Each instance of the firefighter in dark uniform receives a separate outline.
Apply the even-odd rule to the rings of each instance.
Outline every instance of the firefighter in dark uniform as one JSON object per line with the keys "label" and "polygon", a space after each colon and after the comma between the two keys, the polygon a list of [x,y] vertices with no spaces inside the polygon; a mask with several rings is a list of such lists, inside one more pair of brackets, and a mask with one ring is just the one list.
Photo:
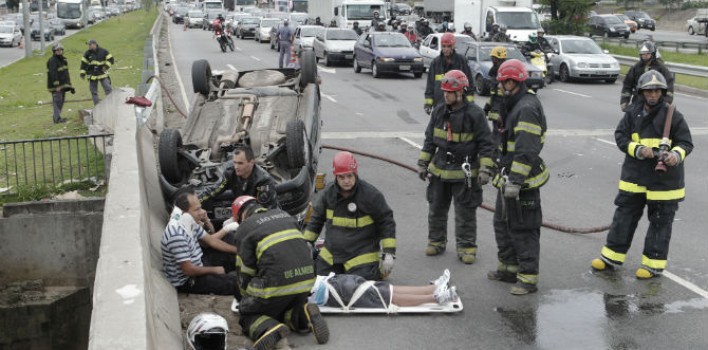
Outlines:
{"label": "firefighter in dark uniform", "polygon": [[328,185],[314,202],[312,215],[304,233],[306,241],[314,242],[318,238],[323,227],[326,227],[326,238],[317,258],[316,266],[318,275],[327,275],[331,272],[358,275],[368,280],[379,280],[387,277],[392,270],[396,251],[396,227],[392,210],[388,205],[382,193],[372,185],[358,177],[358,163],[350,152],[338,152],[333,159],[333,173],[337,179]]}
{"label": "firefighter in dark uniform", "polygon": [[638,82],[640,77],[646,72],[652,70],[660,72],[663,76],[667,84],[666,93],[663,99],[665,102],[671,104],[673,100],[674,86],[674,79],[672,74],[666,66],[661,61],[657,60],[656,53],[656,48],[654,44],[650,42],[645,42],[640,49],[640,60],[630,68],[625,77],[622,88],[620,106],[622,112],[626,112],[629,104],[634,103],[638,97]]}
{"label": "firefighter in dark uniform", "polygon": [[529,91],[524,82],[528,79],[528,72],[522,62],[514,58],[503,63],[498,70],[497,79],[502,85],[504,96],[499,122],[500,130],[500,158],[498,162],[498,171],[493,180],[493,185],[499,189],[493,222],[498,249],[498,268],[488,273],[488,279],[516,283],[509,291],[515,295],[521,295],[535,292],[537,288],[539,269],[540,241],[540,230],[542,219],[540,188],[549,180],[549,172],[540,156],[547,128],[545,116],[541,103],[534,93]]}
{"label": "firefighter in dark uniform", "polygon": [[491,85],[489,88],[490,96],[489,100],[485,103],[484,110],[488,118],[493,123],[492,133],[495,144],[499,144],[499,133],[498,131],[501,127],[499,123],[500,121],[500,112],[503,99],[504,96],[502,87],[497,81],[497,76],[498,70],[502,63],[506,61],[507,55],[507,49],[502,46],[496,46],[491,50],[490,55],[493,64],[488,73],[488,75],[491,81]]}
{"label": "firefighter in dark uniform", "polygon": [[47,63],[47,87],[52,95],[53,109],[53,120],[54,124],[66,122],[66,119],[61,117],[61,113],[64,103],[66,91],[70,91],[73,95],[75,91],[71,84],[68,64],[67,60],[63,54],[64,47],[60,43],[56,42],[52,48],[54,53]]}
{"label": "firefighter in dark uniform", "polygon": [[440,87],[444,92],[444,103],[437,104],[433,110],[425,134],[425,141],[418,160],[419,176],[423,181],[429,180],[426,197],[429,203],[429,212],[428,216],[429,234],[426,255],[431,256],[442,254],[446,249],[448,214],[451,202],[454,198],[455,218],[455,233],[458,259],[467,264],[475,263],[477,250],[476,239],[476,210],[482,201],[482,190],[480,184],[488,183],[493,163],[491,156],[494,150],[490,129],[482,109],[465,98],[466,90],[469,86],[468,75],[459,70],[451,70],[442,78]]}
{"label": "firefighter in dark uniform", "polygon": [[95,38],[88,41],[89,48],[82,57],[80,71],[80,78],[84,80],[88,74],[89,85],[94,105],[98,104],[100,100],[98,96],[98,82],[103,87],[105,95],[110,94],[112,90],[110,78],[108,72],[114,62],[114,57],[106,49],[99,47]]}
{"label": "firefighter in dark uniform", "polygon": [[614,201],[616,208],[605,246],[601,249],[601,258],[592,260],[592,267],[596,270],[610,270],[624,263],[638,223],[646,206],[649,225],[645,241],[641,265],[636,272],[636,278],[647,279],[660,275],[666,267],[673,220],[679,204],[685,197],[684,178],[684,161],[693,149],[692,139],[689,127],[683,115],[675,109],[673,113],[668,140],[664,147],[660,147],[670,104],[666,101],[668,85],[662,73],[651,69],[640,77],[638,87],[641,103],[632,104],[619,123],[615,132],[615,137],[618,148],[626,154],[622,167],[619,192]]}
{"label": "firefighter in dark uniform", "polygon": [[[424,95],[425,96],[424,107],[426,114],[430,114],[434,106],[444,101],[443,96],[443,92],[440,88],[440,83],[446,73],[452,70],[461,70],[466,76],[468,81],[472,81],[471,73],[468,64],[468,60],[461,54],[455,53],[455,36],[451,33],[446,33],[442,35],[440,42],[441,44],[441,54],[430,62],[426,87]],[[465,89],[465,95],[468,102],[474,102],[474,89]]]}
{"label": "firefighter in dark uniform", "polygon": [[253,196],[240,196],[233,202],[232,211],[240,225],[236,231],[235,245],[237,249],[236,265],[238,273],[238,282],[242,297],[239,301],[239,322],[243,332],[253,340],[255,349],[275,349],[277,342],[288,335],[290,330],[302,333],[311,330],[319,344],[325,344],[329,338],[328,328],[316,305],[306,302],[315,281],[314,268],[310,249],[303,238],[296,219],[280,209],[267,209],[260,206]]}

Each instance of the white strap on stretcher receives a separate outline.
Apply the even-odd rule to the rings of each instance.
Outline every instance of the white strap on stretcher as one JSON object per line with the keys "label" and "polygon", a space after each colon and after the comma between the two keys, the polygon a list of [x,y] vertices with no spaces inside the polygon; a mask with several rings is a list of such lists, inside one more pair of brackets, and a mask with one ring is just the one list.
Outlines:
{"label": "white strap on stretcher", "polygon": [[375,281],[366,281],[359,286],[357,288],[354,292],[349,303],[346,306],[338,294],[335,288],[330,285],[327,280],[325,283],[329,292],[329,296],[334,298],[340,306],[342,310],[346,313],[351,312],[353,306],[364,294],[369,288],[371,288],[376,291],[377,296],[378,296],[382,306],[380,307],[390,313],[392,308],[391,307],[395,308],[395,305],[386,302],[380,292],[378,288],[375,287]]}

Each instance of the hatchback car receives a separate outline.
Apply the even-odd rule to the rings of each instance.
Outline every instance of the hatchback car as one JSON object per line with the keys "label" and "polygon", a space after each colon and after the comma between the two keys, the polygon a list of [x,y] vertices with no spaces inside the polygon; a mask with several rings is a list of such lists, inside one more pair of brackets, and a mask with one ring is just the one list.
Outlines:
{"label": "hatchback car", "polygon": [[476,42],[472,41],[463,43],[463,47],[460,52],[467,58],[473,81],[469,83],[474,86],[475,92],[479,95],[488,95],[490,91],[497,83],[488,74],[493,64],[490,55],[492,48],[499,46],[504,46],[507,50],[507,59],[516,59],[523,62],[529,74],[526,83],[527,87],[537,90],[544,86],[543,71],[539,68],[529,63],[517,47],[512,44],[489,42]]}
{"label": "hatchback car", "polygon": [[174,12],[172,16],[172,22],[176,24],[183,24],[186,16],[189,11],[189,8],[181,6],[182,7],[176,7],[174,8]]}
{"label": "hatchback car", "polygon": [[575,36],[566,36],[547,36],[546,38],[557,53],[551,60],[553,67],[558,67],[555,72],[561,81],[566,82],[573,79],[584,80],[603,80],[609,84],[614,83],[618,77],[620,72],[620,66],[618,61],[612,56],[604,52],[593,39]]}
{"label": "hatchback car", "polygon": [[262,18],[256,30],[254,35],[254,39],[260,43],[266,42],[270,42],[271,39],[270,34],[273,27],[278,25],[278,24],[283,21],[279,18],[276,17],[272,18]]}
{"label": "hatchback car", "polygon": [[628,38],[630,34],[630,29],[626,24],[615,15],[598,15],[590,17],[588,22],[589,28],[589,35],[592,36],[594,35],[608,37],[621,37]]}
{"label": "hatchback car", "polygon": [[324,30],[324,27],[320,26],[310,25],[304,25],[296,28],[294,32],[294,39],[293,44],[294,50],[298,53],[304,50],[311,50],[313,46],[314,39],[316,35]]}
{"label": "hatchback car", "polygon": [[11,47],[15,46],[19,46],[22,35],[20,30],[18,26],[12,25],[0,25],[0,46],[7,46]]}
{"label": "hatchback car", "polygon": [[[687,19],[686,28],[689,35],[693,35],[695,34],[708,36],[707,30],[708,22],[703,20],[707,19],[705,17],[701,17],[696,16],[688,20]],[[697,20],[700,18],[702,21]]]}
{"label": "hatchback car", "polygon": [[624,14],[628,16],[632,20],[638,23],[638,29],[645,28],[649,29],[654,32],[656,28],[656,23],[646,12],[642,11],[626,11]]}
{"label": "hatchback car", "polygon": [[[42,23],[42,32],[44,36],[44,41],[53,41],[55,36],[55,32],[49,21],[45,20]],[[37,20],[31,27],[31,39],[39,41],[41,37],[40,36],[40,24]]]}
{"label": "hatchback car", "polygon": [[360,73],[363,68],[371,69],[374,78],[380,78],[382,73],[412,73],[415,78],[420,78],[425,70],[422,57],[403,34],[398,32],[374,32],[370,33],[363,33],[359,38],[354,48],[354,57],[353,64],[355,73]]}
{"label": "hatchback car", "polygon": [[186,16],[183,21],[186,21],[186,26],[189,28],[198,27],[202,27],[203,25],[204,18],[204,14],[202,11],[198,10],[192,10],[188,11]]}
{"label": "hatchback car", "polygon": [[[421,43],[419,48],[419,52],[423,58],[424,65],[426,69],[429,68],[431,61],[440,55],[441,49],[440,41],[442,36],[445,33],[435,33],[427,36]],[[470,36],[462,34],[454,34],[456,41],[456,52],[462,54],[466,48],[464,42],[474,41]]]}
{"label": "hatchback car", "polygon": [[321,59],[325,60],[325,65],[329,66],[334,62],[338,62],[349,63],[353,61],[353,55],[354,47],[358,38],[356,32],[351,29],[337,28],[327,28],[322,32],[317,35],[313,43],[314,50],[317,62]]}
{"label": "hatchback car", "polygon": [[236,38],[246,39],[248,37],[255,37],[256,30],[259,26],[261,21],[260,17],[242,17],[238,22],[236,29]]}

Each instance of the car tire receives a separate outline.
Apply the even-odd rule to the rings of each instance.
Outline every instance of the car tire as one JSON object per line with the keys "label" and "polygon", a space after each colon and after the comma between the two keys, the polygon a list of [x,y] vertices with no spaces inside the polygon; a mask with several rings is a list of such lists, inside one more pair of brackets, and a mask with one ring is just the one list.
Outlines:
{"label": "car tire", "polygon": [[655,27],[653,27],[649,29],[653,32],[654,30],[655,32]]}
{"label": "car tire", "polygon": [[603,80],[606,82],[604,83],[610,84],[614,84],[616,82],[617,78],[611,78],[613,79],[609,79]]}
{"label": "car tire", "polygon": [[361,71],[361,67],[360,67],[356,58],[355,56],[353,60],[353,64],[354,72],[356,73],[360,73]]}
{"label": "car tire", "polygon": [[285,144],[288,163],[291,169],[297,169],[306,165],[307,158],[306,147],[306,136],[305,125],[302,120],[292,120],[287,123]]}
{"label": "car tire", "polygon": [[692,26],[689,26],[688,30],[688,34],[690,35],[694,35],[695,33],[695,32]]}
{"label": "car tire", "polygon": [[630,35],[628,32],[625,36],[624,34],[624,38],[627,39],[628,39]]}
{"label": "car tire", "polygon": [[208,61],[203,59],[201,60],[193,61],[192,70],[192,79],[193,89],[195,93],[199,93],[206,96],[210,93],[211,89],[210,84],[211,84],[212,72]]}
{"label": "car tire", "polygon": [[568,65],[562,64],[559,71],[559,78],[561,82],[568,82],[570,79],[570,75],[569,68],[566,66]]}
{"label": "car tire", "polygon": [[312,50],[303,50],[301,54],[300,61],[301,68],[300,85],[301,88],[305,88],[309,84],[316,83],[317,79],[317,66],[314,53]]}
{"label": "car tire", "polygon": [[377,64],[376,62],[372,62],[372,76],[375,78],[379,78],[380,76],[380,74],[378,70]]}
{"label": "car tire", "polygon": [[179,130],[175,129],[166,129],[161,132],[158,147],[158,157],[161,173],[170,184],[174,185],[178,185],[182,183],[188,173],[184,173],[188,168],[186,161],[179,154],[179,150],[182,146],[182,139]]}
{"label": "car tire", "polygon": [[482,96],[486,96],[489,92],[485,83],[484,78],[481,74],[477,74],[475,78],[474,83],[475,90],[478,95]]}

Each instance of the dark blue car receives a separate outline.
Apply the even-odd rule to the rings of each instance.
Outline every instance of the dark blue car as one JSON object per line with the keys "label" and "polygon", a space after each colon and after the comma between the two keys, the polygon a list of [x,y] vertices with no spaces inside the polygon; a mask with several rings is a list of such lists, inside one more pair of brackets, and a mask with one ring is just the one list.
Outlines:
{"label": "dark blue car", "polygon": [[517,47],[512,44],[508,44],[493,42],[469,42],[464,43],[466,50],[459,52],[466,56],[471,73],[476,94],[481,95],[488,95],[491,87],[496,86],[496,82],[491,80],[488,73],[492,66],[490,54],[491,50],[497,46],[504,46],[507,50],[507,59],[517,59],[524,63],[529,75],[526,84],[530,89],[537,90],[544,87],[543,73],[541,69],[529,63]]}
{"label": "dark blue car", "polygon": [[372,74],[374,78],[379,78],[382,73],[412,73],[415,78],[420,78],[425,70],[422,57],[403,34],[396,32],[374,32],[370,33],[363,33],[355,45],[353,65],[356,73],[360,73],[362,68],[367,68],[372,70]]}

